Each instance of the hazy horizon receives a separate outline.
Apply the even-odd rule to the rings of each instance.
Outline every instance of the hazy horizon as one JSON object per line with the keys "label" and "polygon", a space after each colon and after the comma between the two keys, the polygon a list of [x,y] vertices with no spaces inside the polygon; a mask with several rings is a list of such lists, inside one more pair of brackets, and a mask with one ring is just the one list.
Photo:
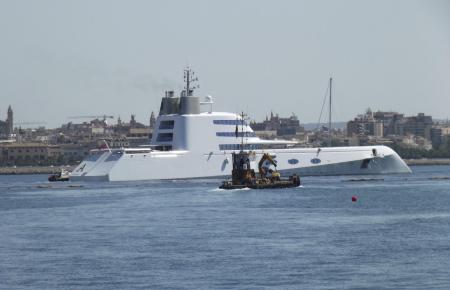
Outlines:
{"label": "hazy horizon", "polygon": [[215,100],[214,111],[246,111],[252,119],[261,120],[272,111],[282,116],[296,114],[302,123],[314,123],[318,120],[329,77],[333,76],[333,120],[346,122],[369,108],[373,110],[397,111],[410,116],[422,112],[437,119],[448,119],[450,112],[450,1],[439,0],[425,1],[233,1],[221,2],[199,1],[0,1],[0,100],[0,119],[5,120],[8,105],[13,106],[15,122],[47,121],[46,127],[52,128],[71,121],[68,117],[79,115],[113,115],[127,122],[134,113],[139,122],[147,124],[151,111],[158,113],[160,100],[166,90],[181,90],[184,66],[190,65],[199,77],[200,88],[196,94],[201,97],[211,95]]}

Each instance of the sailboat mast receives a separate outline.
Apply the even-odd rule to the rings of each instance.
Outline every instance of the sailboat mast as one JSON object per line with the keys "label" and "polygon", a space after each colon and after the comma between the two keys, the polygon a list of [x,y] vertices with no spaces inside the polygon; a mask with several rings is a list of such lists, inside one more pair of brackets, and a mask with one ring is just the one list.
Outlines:
{"label": "sailboat mast", "polygon": [[244,122],[244,113],[242,110],[241,115],[241,135],[242,133],[241,140],[241,149],[243,152],[244,148],[244,128],[243,130]]}
{"label": "sailboat mast", "polygon": [[328,129],[329,147],[333,146],[332,145],[331,143],[332,141],[332,135],[331,137],[332,131],[331,124],[332,102],[332,79],[330,76],[329,85],[329,124]]}

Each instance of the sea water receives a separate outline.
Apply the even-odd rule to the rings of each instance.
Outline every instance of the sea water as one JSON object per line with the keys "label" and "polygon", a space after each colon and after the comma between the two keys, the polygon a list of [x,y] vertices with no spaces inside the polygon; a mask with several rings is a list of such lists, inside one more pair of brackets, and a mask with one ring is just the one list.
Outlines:
{"label": "sea water", "polygon": [[[0,176],[0,289],[450,289],[450,178],[450,166],[413,167],[412,175],[316,177],[302,177],[303,187],[297,188],[269,190],[241,190],[229,191],[217,189],[221,180],[164,181],[99,183],[48,183],[44,175],[24,176]],[[354,195],[358,201],[351,202]]]}

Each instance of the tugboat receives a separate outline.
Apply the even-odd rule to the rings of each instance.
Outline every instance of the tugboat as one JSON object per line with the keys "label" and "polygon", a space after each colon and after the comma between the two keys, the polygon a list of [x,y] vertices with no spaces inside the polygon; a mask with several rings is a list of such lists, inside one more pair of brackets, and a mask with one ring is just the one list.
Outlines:
{"label": "tugboat", "polygon": [[48,181],[52,182],[61,181],[69,181],[70,172],[64,169],[61,169],[61,172],[54,174],[53,174],[48,177]]}
{"label": "tugboat", "polygon": [[[269,154],[264,153],[258,164],[259,176],[256,176],[255,171],[250,166],[250,159],[253,152],[240,151],[239,153],[232,153],[233,165],[232,176],[232,180],[223,181],[222,185],[218,188],[225,189],[237,189],[248,188],[255,189],[278,188],[283,188],[296,187],[301,186],[300,177],[295,174],[288,177],[290,178],[281,178],[280,174],[276,169],[276,162]],[[267,162],[275,166],[275,171],[263,165]]]}
{"label": "tugboat", "polygon": [[[231,180],[223,181],[222,185],[218,188],[225,189],[237,189],[248,188],[255,189],[278,188],[282,188],[297,187],[301,184],[299,176],[295,174],[290,176],[287,178],[282,178],[276,168],[277,164],[273,157],[266,153],[264,153],[258,164],[259,175],[258,177],[250,165],[250,160],[254,160],[255,153],[251,151],[244,151],[243,140],[242,136],[241,149],[239,153],[232,153],[232,163],[233,167]],[[270,169],[270,165],[274,166],[274,170]],[[236,126],[236,137],[238,131],[237,124]],[[242,120],[244,116],[242,112]]]}

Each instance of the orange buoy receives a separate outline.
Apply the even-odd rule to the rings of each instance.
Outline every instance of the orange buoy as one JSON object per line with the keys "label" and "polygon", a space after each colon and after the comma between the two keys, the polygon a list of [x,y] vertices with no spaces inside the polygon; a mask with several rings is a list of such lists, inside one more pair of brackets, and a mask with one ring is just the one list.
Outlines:
{"label": "orange buoy", "polygon": [[353,201],[351,202],[356,202],[358,200],[357,196],[353,195],[355,196],[352,196],[351,200]]}

